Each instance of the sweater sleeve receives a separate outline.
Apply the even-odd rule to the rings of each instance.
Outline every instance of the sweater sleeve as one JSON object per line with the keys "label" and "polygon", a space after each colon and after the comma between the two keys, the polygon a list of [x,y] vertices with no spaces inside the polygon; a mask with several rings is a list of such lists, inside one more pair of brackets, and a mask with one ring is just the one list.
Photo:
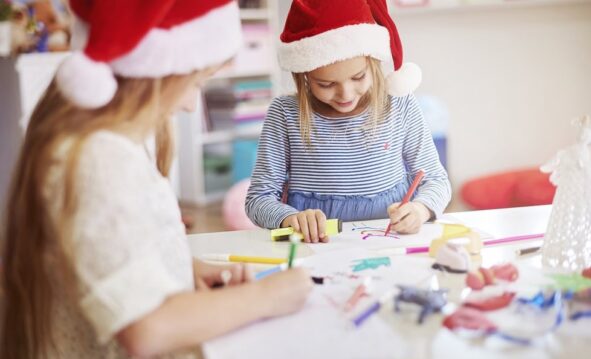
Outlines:
{"label": "sweater sleeve", "polygon": [[275,98],[270,106],[263,127],[259,141],[256,164],[251,179],[251,184],[247,194],[246,203],[246,212],[248,216],[256,225],[266,228],[278,228],[283,220],[288,216],[299,212],[294,208],[281,202],[283,187],[286,182],[289,168],[290,148],[285,112],[280,98]]}
{"label": "sweater sleeve", "polygon": [[413,179],[416,174],[421,169],[425,172],[425,176],[423,180],[415,193],[413,200],[421,203],[428,207],[434,213],[436,218],[441,215],[451,199],[451,187],[446,170],[442,166],[430,132],[424,120],[423,114],[415,97],[411,94],[405,98],[400,102],[403,121],[404,133],[403,157],[407,168]]}

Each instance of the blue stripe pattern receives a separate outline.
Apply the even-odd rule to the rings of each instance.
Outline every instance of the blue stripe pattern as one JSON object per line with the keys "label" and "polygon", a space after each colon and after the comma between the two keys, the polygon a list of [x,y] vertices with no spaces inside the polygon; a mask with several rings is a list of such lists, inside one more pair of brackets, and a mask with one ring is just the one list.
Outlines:
{"label": "blue stripe pattern", "polygon": [[375,129],[368,125],[369,115],[367,111],[356,116],[335,118],[314,114],[311,138],[312,148],[307,147],[300,135],[299,108],[296,97],[284,96],[274,99],[268,111],[259,142],[257,159],[246,201],[246,211],[250,219],[259,226],[267,228],[277,228],[286,216],[299,212],[294,208],[280,202],[285,182],[289,176],[289,192],[324,195],[372,197],[392,189],[399,184],[407,185],[418,170],[423,169],[426,175],[413,200],[423,203],[439,217],[451,199],[451,188],[447,174],[440,162],[430,132],[425,123],[417,101],[413,95],[402,97],[390,97],[390,106]]}

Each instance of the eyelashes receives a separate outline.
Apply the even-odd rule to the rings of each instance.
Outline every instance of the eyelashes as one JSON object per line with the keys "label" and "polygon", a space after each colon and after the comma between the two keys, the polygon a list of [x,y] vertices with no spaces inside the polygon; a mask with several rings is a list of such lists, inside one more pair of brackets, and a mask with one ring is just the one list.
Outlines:
{"label": "eyelashes", "polygon": [[[316,84],[321,88],[326,89],[331,88],[335,86],[335,83],[324,84],[318,83]],[[364,80],[366,77],[366,73],[365,73],[360,76],[356,77],[353,77],[352,80],[358,82]]]}
{"label": "eyelashes", "polygon": [[318,85],[320,88],[324,88],[327,89],[333,87],[334,87],[335,84],[334,83],[326,84],[322,84],[318,83]]}

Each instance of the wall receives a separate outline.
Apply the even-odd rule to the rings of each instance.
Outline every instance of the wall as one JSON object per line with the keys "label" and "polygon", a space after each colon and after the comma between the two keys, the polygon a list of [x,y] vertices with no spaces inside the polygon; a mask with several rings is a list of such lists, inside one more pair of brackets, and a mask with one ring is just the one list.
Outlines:
{"label": "wall", "polygon": [[406,59],[422,66],[424,80],[416,94],[434,94],[446,102],[451,115],[449,133],[449,171],[455,190],[467,179],[493,172],[529,166],[537,166],[549,159],[559,149],[573,142],[576,134],[569,124],[570,118],[591,112],[591,3],[584,4],[529,6],[519,8],[508,6],[491,8],[484,10],[452,10],[399,15],[394,17],[403,39]]}
{"label": "wall", "polygon": [[[403,41],[406,60],[419,64],[423,71],[423,81],[416,95],[435,95],[447,104],[451,116],[448,138],[448,161],[450,177],[455,191],[465,180],[493,172],[541,165],[559,149],[571,143],[576,136],[569,124],[570,118],[591,112],[591,3],[551,4],[547,2],[536,5],[515,6],[509,5],[474,8],[425,11],[393,15]],[[280,0],[280,29],[291,1]]]}

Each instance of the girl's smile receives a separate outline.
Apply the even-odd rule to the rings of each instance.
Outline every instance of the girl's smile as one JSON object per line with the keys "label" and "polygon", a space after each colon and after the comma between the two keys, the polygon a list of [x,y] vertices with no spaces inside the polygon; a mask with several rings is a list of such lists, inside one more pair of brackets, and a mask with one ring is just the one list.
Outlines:
{"label": "girl's smile", "polygon": [[367,93],[373,83],[372,77],[368,68],[367,57],[361,56],[328,65],[309,72],[307,76],[310,90],[315,99],[323,105],[324,109],[320,108],[324,115],[336,115],[349,114],[357,110],[363,111],[363,109],[358,109],[360,101]]}

